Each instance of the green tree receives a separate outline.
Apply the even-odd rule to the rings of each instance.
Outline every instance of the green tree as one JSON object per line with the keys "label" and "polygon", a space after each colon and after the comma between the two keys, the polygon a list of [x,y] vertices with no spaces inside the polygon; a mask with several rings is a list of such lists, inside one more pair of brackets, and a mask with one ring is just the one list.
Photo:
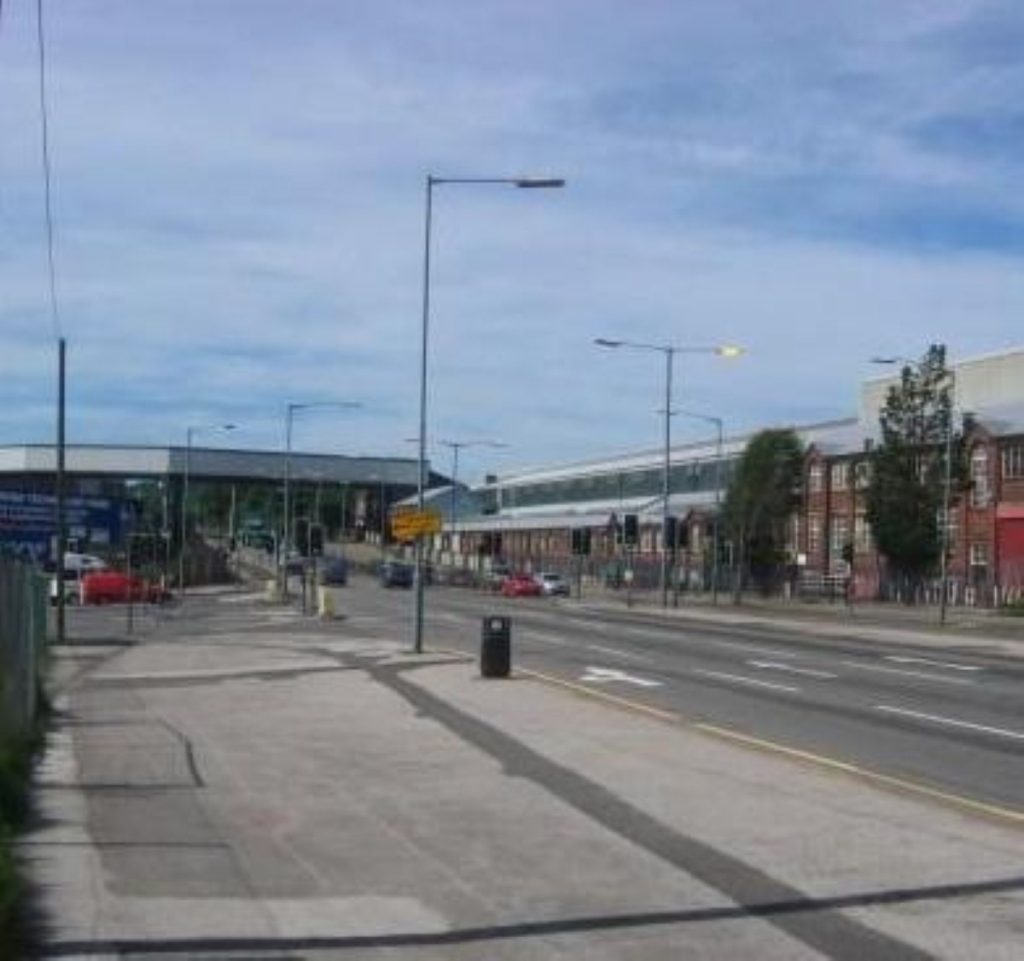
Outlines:
{"label": "green tree", "polygon": [[735,579],[734,584],[734,601],[740,601],[744,577],[747,571],[761,590],[768,591],[777,585],[785,562],[784,547],[786,526],[799,501],[799,488],[805,452],[800,440],[791,429],[769,429],[757,433],[748,444],[733,476],[724,504],[724,523],[734,546]]}
{"label": "green tree", "polygon": [[941,556],[942,536],[939,521],[945,490],[947,436],[952,456],[950,471],[952,494],[962,490],[966,473],[963,467],[963,436],[954,430],[952,384],[944,345],[931,345],[918,364],[903,366],[899,383],[890,387],[880,415],[880,441],[871,453],[871,477],[866,500],[866,513],[878,549],[886,559],[890,573],[902,583],[905,598],[910,602],[922,580],[934,572]]}

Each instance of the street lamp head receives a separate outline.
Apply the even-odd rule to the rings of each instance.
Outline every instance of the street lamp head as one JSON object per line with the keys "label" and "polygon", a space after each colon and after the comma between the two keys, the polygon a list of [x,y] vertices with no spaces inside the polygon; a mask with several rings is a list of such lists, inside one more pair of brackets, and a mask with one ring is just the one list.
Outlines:
{"label": "street lamp head", "polygon": [[595,345],[607,348],[618,348],[622,346],[623,342],[619,340],[613,340],[605,338],[595,338],[593,341]]}
{"label": "street lamp head", "polygon": [[546,178],[531,177],[527,178],[520,178],[514,181],[516,187],[522,189],[556,189],[565,187],[566,182],[564,178]]}
{"label": "street lamp head", "polygon": [[743,347],[736,345],[722,345],[715,348],[715,352],[718,356],[726,358],[735,358],[740,356],[746,352]]}

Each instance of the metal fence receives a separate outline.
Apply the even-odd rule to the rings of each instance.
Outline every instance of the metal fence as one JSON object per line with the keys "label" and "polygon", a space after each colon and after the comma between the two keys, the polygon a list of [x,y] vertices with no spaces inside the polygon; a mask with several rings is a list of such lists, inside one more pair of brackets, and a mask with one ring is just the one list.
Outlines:
{"label": "metal fence", "polygon": [[21,736],[29,730],[36,716],[41,664],[46,642],[47,622],[47,581],[34,566],[18,559],[0,557],[0,741]]}

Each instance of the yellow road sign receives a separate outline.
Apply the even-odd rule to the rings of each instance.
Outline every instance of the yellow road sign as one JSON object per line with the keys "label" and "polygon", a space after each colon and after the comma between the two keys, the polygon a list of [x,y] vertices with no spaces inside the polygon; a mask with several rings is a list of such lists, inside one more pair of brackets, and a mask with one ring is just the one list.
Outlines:
{"label": "yellow road sign", "polygon": [[399,540],[409,540],[421,536],[439,533],[442,527],[441,514],[435,510],[416,511],[412,510],[404,510],[394,515],[391,520],[391,529],[393,537]]}

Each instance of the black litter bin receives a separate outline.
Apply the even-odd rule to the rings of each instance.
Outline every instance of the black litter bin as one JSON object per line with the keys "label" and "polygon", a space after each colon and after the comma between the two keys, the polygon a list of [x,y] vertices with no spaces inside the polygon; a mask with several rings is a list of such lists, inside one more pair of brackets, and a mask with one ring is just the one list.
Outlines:
{"label": "black litter bin", "polygon": [[500,678],[509,676],[511,661],[511,618],[501,616],[492,616],[483,618],[482,627],[481,652],[480,662],[481,676],[488,678]]}

